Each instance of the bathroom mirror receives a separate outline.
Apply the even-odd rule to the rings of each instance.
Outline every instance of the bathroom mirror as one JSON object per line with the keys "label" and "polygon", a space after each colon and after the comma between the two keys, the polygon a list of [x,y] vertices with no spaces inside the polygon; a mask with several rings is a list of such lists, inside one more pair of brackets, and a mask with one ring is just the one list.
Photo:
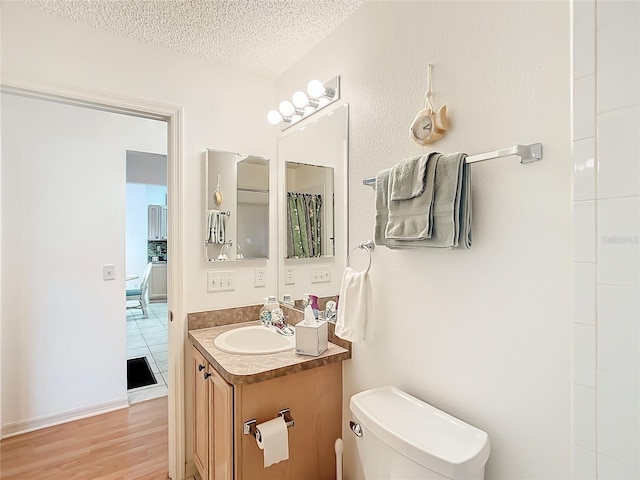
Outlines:
{"label": "bathroom mirror", "polygon": [[301,300],[308,293],[323,297],[336,296],[339,292],[342,274],[346,265],[348,202],[348,105],[344,104],[328,112],[320,114],[278,140],[278,178],[283,179],[278,186],[278,233],[278,297],[281,301],[286,293],[296,300]]}
{"label": "bathroom mirror", "polygon": [[205,258],[208,262],[261,259],[268,259],[269,243],[269,160],[263,157],[209,149],[205,153],[205,213],[204,217],[205,233]]}

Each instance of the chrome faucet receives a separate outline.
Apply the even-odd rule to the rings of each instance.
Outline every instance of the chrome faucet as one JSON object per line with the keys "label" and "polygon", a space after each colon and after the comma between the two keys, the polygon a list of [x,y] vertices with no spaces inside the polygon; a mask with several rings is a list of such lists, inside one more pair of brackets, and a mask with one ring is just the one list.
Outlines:
{"label": "chrome faucet", "polygon": [[336,302],[334,301],[328,301],[326,304],[325,310],[323,312],[324,319],[330,322],[335,322],[336,320],[337,315]]}
{"label": "chrome faucet", "polygon": [[272,325],[276,328],[276,331],[285,336],[290,336],[294,335],[294,330],[287,325],[283,311],[279,308],[275,308],[277,309],[272,310],[272,316],[271,321]]}

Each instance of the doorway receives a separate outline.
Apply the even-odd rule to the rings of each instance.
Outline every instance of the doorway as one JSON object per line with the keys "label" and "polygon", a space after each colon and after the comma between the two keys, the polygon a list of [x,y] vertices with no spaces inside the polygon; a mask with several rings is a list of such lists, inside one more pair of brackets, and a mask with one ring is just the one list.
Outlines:
{"label": "doorway", "polygon": [[[86,416],[122,407],[120,398],[106,401],[115,384],[121,384],[125,368],[118,374],[107,373],[112,335],[107,315],[122,307],[125,274],[122,235],[119,241],[113,241],[109,225],[112,215],[107,210],[120,202],[119,190],[124,191],[124,185],[114,186],[113,179],[118,176],[105,167],[100,149],[85,153],[83,159],[70,163],[68,157],[46,153],[56,138],[47,131],[39,153],[50,160],[36,168],[30,153],[18,152],[13,159],[4,151],[8,136],[3,135],[2,196],[3,243],[2,284],[4,301],[2,318],[3,360],[20,355],[21,362],[4,362],[1,418],[3,427],[14,422],[16,401],[10,397],[18,384],[21,397],[35,413],[27,414],[27,419],[48,417],[42,402],[53,398],[41,393],[49,387],[57,394],[55,406],[59,407],[65,394],[69,394],[71,408],[64,408],[65,412],[83,411]],[[3,101],[46,100],[42,103],[108,114],[107,126],[111,127],[115,116],[160,121],[168,128],[168,204],[179,205],[180,185],[179,150],[180,112],[178,108],[56,88],[27,89],[3,84]],[[168,376],[173,378],[169,392],[169,471],[171,478],[180,479],[184,474],[184,413],[182,383],[184,363],[180,352],[182,340],[181,267],[177,262],[169,266],[168,287]],[[181,236],[176,219],[169,217],[168,257],[178,258]],[[50,362],[45,366],[49,374],[44,377],[35,373],[44,366],[28,358],[47,358],[56,345],[63,345],[56,357],[59,363]],[[92,131],[81,124],[72,126],[74,144],[84,146]],[[29,165],[30,171],[21,172],[21,182],[11,182],[12,165]],[[33,131],[28,109],[19,108],[16,115],[26,122],[25,134]],[[72,376],[61,382],[54,373],[75,372],[81,380]],[[98,321],[83,323],[77,320],[76,312]],[[88,389],[87,380],[93,376],[103,380]],[[62,237],[61,232],[75,232],[74,242]],[[72,420],[54,412],[52,416],[58,422]],[[8,363],[20,366],[10,373]],[[23,201],[30,216],[20,210]],[[54,116],[51,124],[64,122]],[[81,406],[82,394],[89,407]],[[111,250],[109,246],[119,243],[121,247]],[[88,285],[93,289],[88,295],[84,290]],[[43,298],[48,298],[48,308],[43,306]],[[63,216],[54,215],[59,210],[66,212]],[[17,322],[24,317],[35,321]],[[80,256],[69,256],[69,249]],[[30,145],[23,137],[22,145]],[[73,367],[82,367],[79,374]],[[98,195],[84,195],[93,191]]]}
{"label": "doorway", "polygon": [[[126,315],[127,337],[127,394],[130,404],[166,396],[168,391],[168,336],[167,277],[168,256],[167,251],[167,154],[126,150],[126,237],[127,305]],[[144,306],[141,300],[144,294]]]}

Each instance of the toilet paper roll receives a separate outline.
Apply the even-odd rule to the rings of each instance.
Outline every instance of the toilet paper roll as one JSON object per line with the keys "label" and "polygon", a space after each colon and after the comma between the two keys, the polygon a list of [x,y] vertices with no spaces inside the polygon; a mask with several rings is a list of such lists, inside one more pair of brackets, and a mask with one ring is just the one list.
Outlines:
{"label": "toilet paper roll", "polygon": [[260,432],[259,441],[256,437],[257,446],[264,451],[264,467],[266,468],[273,464],[289,459],[288,436],[288,430],[283,417],[278,417],[257,425],[256,429]]}

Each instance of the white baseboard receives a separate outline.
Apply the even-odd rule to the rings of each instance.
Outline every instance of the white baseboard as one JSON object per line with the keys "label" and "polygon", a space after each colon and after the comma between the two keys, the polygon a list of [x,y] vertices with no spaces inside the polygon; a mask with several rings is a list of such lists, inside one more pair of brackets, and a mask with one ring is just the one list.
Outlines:
{"label": "white baseboard", "polygon": [[128,407],[129,405],[127,397],[110,401],[69,410],[61,412],[56,414],[37,417],[30,419],[17,421],[2,425],[1,434],[2,439],[44,428],[57,425],[64,423],[106,413]]}

